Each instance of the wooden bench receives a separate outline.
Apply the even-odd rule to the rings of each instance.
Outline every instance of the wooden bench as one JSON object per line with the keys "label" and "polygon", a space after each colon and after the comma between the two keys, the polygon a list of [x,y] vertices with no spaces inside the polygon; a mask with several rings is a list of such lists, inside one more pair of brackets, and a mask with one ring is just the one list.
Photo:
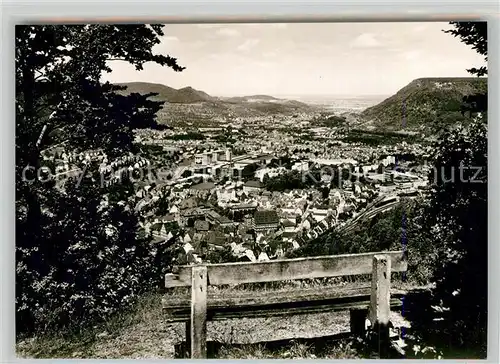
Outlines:
{"label": "wooden bench", "polygon": [[[403,272],[407,270],[407,262],[402,251],[355,254],[267,261],[254,263],[248,262],[183,266],[175,267],[174,272],[165,276],[165,288],[184,287],[191,287],[191,297],[169,297],[163,299],[163,310],[168,313],[167,322],[186,322],[186,341],[190,347],[191,358],[206,358],[206,321],[247,317],[263,317],[345,310],[351,310],[351,333],[362,334],[365,328],[365,321],[368,316],[372,327],[377,327],[382,336],[388,335],[390,308],[400,306],[403,293],[393,290],[391,299],[391,272]],[[366,275],[372,274],[371,285],[322,287],[290,290],[286,293],[280,290],[264,292],[238,292],[232,295],[215,295],[207,290],[209,286],[231,285],[249,283],[272,282],[319,278]]]}

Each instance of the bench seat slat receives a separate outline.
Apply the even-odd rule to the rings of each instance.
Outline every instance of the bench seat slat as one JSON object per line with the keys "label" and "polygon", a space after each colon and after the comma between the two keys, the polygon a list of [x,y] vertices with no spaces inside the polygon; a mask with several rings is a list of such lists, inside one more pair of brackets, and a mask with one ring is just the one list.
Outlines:
{"label": "bench seat slat", "polygon": [[[370,301],[370,287],[345,288],[341,287],[319,287],[293,291],[259,292],[229,292],[221,296],[208,295],[207,318],[213,320],[248,317],[265,317],[289,315],[293,314],[316,313],[351,309],[368,308]],[[174,322],[189,320],[190,311],[189,296],[184,297],[169,297],[163,299],[163,308],[167,316],[167,321]],[[396,307],[401,304],[400,298],[405,292],[398,290],[391,290],[392,299],[391,304]]]}
{"label": "bench seat slat", "polygon": [[[342,303],[332,303],[313,306],[301,306],[284,308],[280,307],[272,308],[267,307],[265,308],[252,307],[252,310],[245,310],[245,306],[236,307],[230,310],[224,310],[220,308],[207,308],[207,320],[211,321],[215,321],[231,319],[270,317],[317,313],[343,311],[353,309],[368,309],[370,304],[370,299],[363,299],[365,300]],[[189,309],[185,308],[178,311],[171,312],[165,319],[166,322],[185,322],[190,320],[190,313]],[[391,298],[390,304],[392,309],[401,307],[403,301],[399,298]]]}

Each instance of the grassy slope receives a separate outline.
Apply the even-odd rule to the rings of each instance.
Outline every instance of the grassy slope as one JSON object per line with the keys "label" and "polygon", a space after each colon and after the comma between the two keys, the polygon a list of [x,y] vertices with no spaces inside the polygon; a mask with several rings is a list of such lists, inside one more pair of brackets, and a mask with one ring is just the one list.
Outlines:
{"label": "grassy slope", "polygon": [[[133,310],[116,315],[110,320],[102,324],[76,332],[44,335],[22,340],[17,343],[17,356],[24,358],[78,358],[151,359],[174,357],[174,346],[184,340],[184,325],[180,323],[167,323],[161,307],[162,294],[151,294],[141,298]],[[208,323],[208,340],[223,343],[217,354],[218,358],[291,358],[295,357],[310,358],[318,357],[327,358],[353,358],[361,356],[353,347],[354,342],[349,339],[337,339],[325,348],[316,347],[306,338],[329,336],[349,331],[349,312],[311,314],[283,317],[240,319],[212,322]],[[276,347],[267,347],[265,342],[297,338]],[[249,290],[242,286],[234,288],[224,288],[216,292],[222,296],[229,290],[234,291]],[[281,294],[286,294],[287,290],[301,288],[295,285],[278,288]],[[177,296],[180,292],[174,291],[169,294]],[[266,286],[257,289],[267,290]]]}
{"label": "grassy slope", "polygon": [[[147,359],[174,358],[174,346],[184,340],[184,325],[180,323],[170,324],[165,322],[161,309],[161,295],[153,295],[142,298],[134,312],[123,314],[104,324],[80,333],[42,336],[21,341],[17,345],[17,356],[23,358],[88,358],[111,359]],[[347,313],[294,316],[284,319],[277,318],[226,320],[208,324],[208,340],[224,343],[217,357],[226,358],[265,358],[312,357],[313,349],[310,345],[306,346],[295,341],[276,350],[269,349],[259,342],[296,337],[306,337],[312,333],[318,335],[331,335],[339,331],[347,331],[349,326]],[[338,350],[338,357],[355,357],[346,340],[344,344],[346,352],[333,347],[331,354],[325,353],[329,358]],[[231,345],[238,342],[242,345]]]}
{"label": "grassy slope", "polygon": [[[487,78],[424,78],[415,80],[390,97],[378,104],[363,111],[362,116],[365,121],[372,121],[377,128],[394,130],[409,129],[425,129],[437,123],[451,123],[462,118],[459,111],[463,96],[487,91]],[[406,100],[406,126],[403,120],[403,104]]]}

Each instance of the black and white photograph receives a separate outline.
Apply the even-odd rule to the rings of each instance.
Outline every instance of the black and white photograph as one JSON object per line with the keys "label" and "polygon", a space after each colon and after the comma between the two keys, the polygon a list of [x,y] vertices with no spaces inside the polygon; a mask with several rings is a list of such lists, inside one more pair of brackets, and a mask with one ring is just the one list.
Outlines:
{"label": "black and white photograph", "polygon": [[15,28],[15,211],[15,308],[16,352],[17,358],[77,359],[483,359],[487,358],[488,302],[488,136],[487,21],[344,22],[92,23],[18,24]]}

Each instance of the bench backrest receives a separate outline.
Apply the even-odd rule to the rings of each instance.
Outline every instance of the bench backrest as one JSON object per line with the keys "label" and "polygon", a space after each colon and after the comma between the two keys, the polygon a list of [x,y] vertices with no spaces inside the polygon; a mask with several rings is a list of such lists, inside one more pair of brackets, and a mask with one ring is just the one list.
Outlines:
{"label": "bench backrest", "polygon": [[327,256],[280,260],[276,260],[256,263],[250,262],[185,266],[177,267],[174,273],[165,275],[165,288],[178,287],[191,287],[191,311],[188,329],[188,336],[191,343],[191,358],[206,358],[207,290],[209,285],[217,285],[251,283],[293,280],[371,274],[372,281],[369,308],[369,320],[379,326],[387,327],[390,315],[390,281],[392,272],[402,272],[407,270],[406,258],[404,252],[400,251]]}
{"label": "bench backrest", "polygon": [[[391,272],[403,272],[407,270],[407,262],[403,251],[392,251],[390,252],[374,252],[368,253],[325,256],[256,262],[246,262],[215,264],[206,264],[207,280],[207,285],[219,285],[266,282],[321,278],[373,274],[373,258],[377,255],[384,255],[390,258]],[[165,276],[165,288],[182,287],[188,287],[192,285],[192,269],[197,266],[177,266],[174,272]]]}

